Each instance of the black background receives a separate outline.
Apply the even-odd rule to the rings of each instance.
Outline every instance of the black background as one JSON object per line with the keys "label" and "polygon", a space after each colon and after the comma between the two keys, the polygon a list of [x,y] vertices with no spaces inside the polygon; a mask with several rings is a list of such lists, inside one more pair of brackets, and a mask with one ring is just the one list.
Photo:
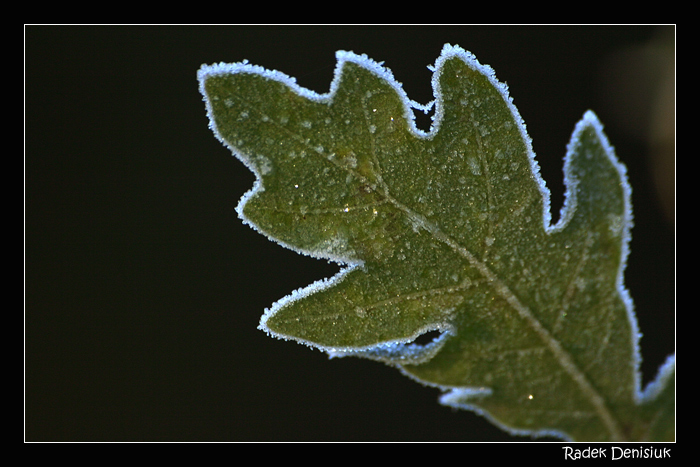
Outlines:
{"label": "black background", "polygon": [[[552,193],[553,217],[557,217],[562,201],[562,158],[573,127],[589,107],[597,112],[620,159],[627,165],[633,190],[635,223],[626,277],[642,330],[643,377],[646,382],[675,347],[675,197],[665,211],[655,180],[661,173],[648,139],[652,111],[661,100],[675,113],[675,98],[658,98],[657,84],[668,67],[645,53],[664,36],[671,37],[670,49],[661,49],[663,59],[675,58],[674,27],[349,26],[25,26],[25,441],[518,441],[471,412],[456,412],[437,404],[438,390],[421,386],[382,364],[353,358],[329,360],[322,352],[270,338],[256,328],[264,308],[293,290],[334,273],[338,267],[290,252],[244,226],[233,210],[242,194],[252,187],[254,177],[210,132],[195,73],[202,63],[248,61],[296,77],[299,84],[318,92],[328,92],[338,49],[351,50],[385,63],[413,100],[424,103],[432,99],[429,65],[435,62],[444,43],[457,44],[474,53],[481,63],[493,66],[500,81],[506,82],[528,129],[544,177]],[[671,194],[675,177],[671,165]],[[674,161],[673,146],[667,160]]]}

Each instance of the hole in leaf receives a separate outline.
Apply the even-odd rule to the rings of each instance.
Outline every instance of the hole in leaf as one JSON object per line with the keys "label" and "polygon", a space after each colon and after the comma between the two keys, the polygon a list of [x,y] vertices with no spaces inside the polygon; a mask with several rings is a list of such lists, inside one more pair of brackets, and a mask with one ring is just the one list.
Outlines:
{"label": "hole in leaf", "polygon": [[431,330],[418,336],[416,339],[405,345],[411,345],[413,344],[421,346],[426,346],[432,343],[441,337],[444,331],[435,330]]}

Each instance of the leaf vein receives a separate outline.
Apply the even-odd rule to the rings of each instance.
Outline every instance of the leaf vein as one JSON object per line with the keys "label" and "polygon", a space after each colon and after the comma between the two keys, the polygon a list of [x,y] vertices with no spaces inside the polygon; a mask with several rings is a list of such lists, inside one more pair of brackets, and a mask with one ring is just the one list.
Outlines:
{"label": "leaf vein", "polygon": [[623,440],[622,432],[616,420],[608,408],[603,398],[588,380],[570,355],[536,317],[532,312],[486,264],[476,258],[471,252],[439,229],[436,225],[393,198],[389,198],[390,202],[405,213],[434,236],[438,240],[449,246],[455,252],[464,258],[491,284],[494,289],[528,324],[555,356],[562,368],[576,383],[595,409],[598,415],[609,431],[614,440]]}

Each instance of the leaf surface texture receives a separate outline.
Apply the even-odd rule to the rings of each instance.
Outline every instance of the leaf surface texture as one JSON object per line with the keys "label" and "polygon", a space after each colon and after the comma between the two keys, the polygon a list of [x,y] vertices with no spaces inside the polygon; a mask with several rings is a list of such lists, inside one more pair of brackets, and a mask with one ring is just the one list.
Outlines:
{"label": "leaf surface texture", "polygon": [[[639,409],[659,397],[644,397],[640,390],[636,322],[623,277],[632,220],[629,184],[596,116],[589,110],[575,128],[565,158],[566,200],[557,225],[550,224],[549,193],[540,175],[525,127],[504,86],[496,80],[493,70],[459,47],[446,45],[432,68],[435,101],[426,107],[411,101],[388,69],[364,56],[338,51],[335,77],[326,95],[303,89],[289,76],[245,63],[203,66],[198,75],[214,134],[257,175],[256,185],[242,199],[237,212],[246,223],[270,238],[301,253],[343,264],[340,274],[297,291],[275,303],[262,317],[261,328],[274,336],[314,346],[334,356],[356,355],[387,362],[418,381],[444,389],[442,403],[478,411],[509,432],[590,441],[640,439],[652,431],[668,433],[668,420],[660,427],[653,422],[661,411]],[[428,133],[416,129],[413,111],[428,111],[434,105],[433,125]],[[415,341],[422,335],[436,336],[429,342]]]}

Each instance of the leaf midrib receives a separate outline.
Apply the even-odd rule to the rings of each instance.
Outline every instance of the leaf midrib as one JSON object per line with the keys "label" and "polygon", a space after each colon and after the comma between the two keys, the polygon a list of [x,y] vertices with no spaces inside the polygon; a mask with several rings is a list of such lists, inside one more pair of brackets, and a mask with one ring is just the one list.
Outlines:
{"label": "leaf midrib", "polygon": [[[624,437],[617,421],[609,410],[603,398],[588,380],[569,354],[541,323],[532,312],[486,264],[476,258],[472,253],[445,234],[435,225],[419,214],[421,221],[421,225],[437,240],[447,245],[455,252],[467,260],[490,284],[497,294],[506,301],[531,328],[551,351],[564,371],[577,383],[582,392],[589,400],[600,418],[608,430],[613,440],[622,441]],[[407,207],[395,200],[390,199],[391,203],[410,217],[416,215]]]}

